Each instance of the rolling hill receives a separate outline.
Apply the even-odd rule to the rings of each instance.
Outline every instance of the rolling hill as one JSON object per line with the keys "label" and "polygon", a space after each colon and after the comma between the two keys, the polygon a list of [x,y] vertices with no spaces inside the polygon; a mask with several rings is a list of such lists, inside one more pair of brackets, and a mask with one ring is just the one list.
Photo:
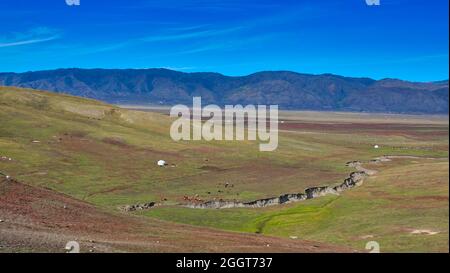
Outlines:
{"label": "rolling hill", "polygon": [[374,80],[369,78],[352,78],[328,74],[316,75],[302,74],[286,71],[272,71],[255,73],[247,76],[231,77],[215,73],[186,73],[163,69],[59,69],[54,70],[18,73],[0,73],[0,85],[23,87],[46,90],[102,100],[110,103],[123,104],[161,104],[168,105],[178,103],[191,104],[193,96],[202,96],[204,103],[227,104],[278,104],[281,109],[369,112],[402,113],[449,114],[449,95],[448,80],[444,81],[423,83],[411,82],[393,79]]}
{"label": "rolling hill", "polygon": [[[168,133],[173,119],[161,113],[129,110],[90,99],[36,90],[0,86],[0,221],[0,252],[54,251],[63,253],[66,242],[77,238],[83,251],[108,252],[123,251],[234,252],[322,252],[365,251],[366,242],[373,240],[379,242],[383,252],[448,252],[448,119],[443,117],[315,112],[280,112],[280,142],[277,151],[260,154],[257,141],[188,141],[174,142]],[[367,162],[367,168],[378,171],[360,186],[344,192],[304,201],[268,207],[221,209],[192,209],[185,204],[212,200],[247,201],[301,192],[308,188],[340,184],[354,169],[345,163],[355,160]],[[122,209],[128,206],[153,202],[159,205],[134,211]],[[384,155],[399,156],[390,162],[373,162],[373,159]],[[155,163],[162,158],[169,164],[162,168]],[[374,143],[381,145],[377,150],[373,148]]]}
{"label": "rolling hill", "polygon": [[[66,242],[74,240],[80,243],[81,252],[328,252],[350,252],[351,248],[319,242],[233,232],[181,224],[125,213],[117,209],[117,205],[158,200],[162,194],[172,202],[177,201],[163,188],[168,188],[175,196],[181,194],[174,191],[170,181],[206,173],[195,165],[204,163],[201,158],[195,159],[195,153],[189,151],[184,157],[180,150],[186,150],[186,145],[173,145],[166,132],[170,119],[160,114],[130,111],[92,100],[34,90],[6,87],[0,87],[0,252],[65,252]],[[160,168],[154,162],[161,157],[179,164],[177,168]],[[189,189],[185,189],[184,194],[189,193]],[[207,155],[203,151],[200,156]]]}

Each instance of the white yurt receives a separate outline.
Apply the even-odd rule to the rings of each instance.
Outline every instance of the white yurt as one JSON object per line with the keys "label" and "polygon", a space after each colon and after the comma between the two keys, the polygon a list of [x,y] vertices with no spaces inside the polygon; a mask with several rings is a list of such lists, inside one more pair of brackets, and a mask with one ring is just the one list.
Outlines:
{"label": "white yurt", "polygon": [[157,163],[157,165],[161,167],[166,165],[166,161],[162,160],[158,160]]}

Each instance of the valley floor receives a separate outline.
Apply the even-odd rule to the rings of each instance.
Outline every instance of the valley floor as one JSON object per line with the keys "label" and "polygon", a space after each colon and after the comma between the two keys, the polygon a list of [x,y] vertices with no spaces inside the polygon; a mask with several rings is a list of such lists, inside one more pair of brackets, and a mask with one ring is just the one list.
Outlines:
{"label": "valley floor", "polygon": [[[154,112],[130,110],[91,100],[40,91],[0,86],[0,244],[0,252],[63,252],[66,241],[79,241],[83,251],[104,252],[126,251],[171,252],[266,252],[331,252],[364,251],[367,241],[378,241],[382,252],[448,252],[449,206],[448,117],[435,117],[333,113],[281,112],[279,147],[274,153],[260,153],[256,142],[246,141],[233,142],[171,141],[169,130],[172,119],[162,111]],[[385,155],[404,156],[388,162],[371,163],[366,167],[378,172],[365,179],[363,184],[342,193],[300,202],[261,208],[211,209],[192,209],[179,206],[193,201],[224,200],[243,202],[303,191],[307,188],[339,184],[353,169],[345,164],[350,161],[367,161]],[[129,213],[121,210],[124,206],[150,202],[162,205]],[[156,162],[162,159],[169,164],[160,168]]]}

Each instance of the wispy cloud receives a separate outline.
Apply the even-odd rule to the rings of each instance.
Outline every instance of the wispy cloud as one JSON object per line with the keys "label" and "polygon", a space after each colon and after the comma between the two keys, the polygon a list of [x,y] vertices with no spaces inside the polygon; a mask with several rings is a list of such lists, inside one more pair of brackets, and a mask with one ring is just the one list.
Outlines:
{"label": "wispy cloud", "polygon": [[233,27],[221,29],[212,29],[196,31],[178,33],[170,34],[164,34],[145,37],[140,40],[147,42],[168,41],[181,40],[197,38],[206,37],[210,37],[238,31],[243,29],[245,27],[239,26],[237,27]]}
{"label": "wispy cloud", "polygon": [[12,47],[32,44],[45,42],[53,40],[60,38],[60,34],[57,32],[44,27],[35,28],[23,33],[13,33],[6,37],[0,37],[0,48],[8,47]]}
{"label": "wispy cloud", "polygon": [[[197,26],[189,26],[181,28],[172,28],[166,29],[166,33],[161,33],[150,36],[135,38],[122,42],[111,43],[102,45],[93,45],[88,48],[84,46],[78,45],[77,54],[87,54],[98,53],[117,50],[132,46],[136,46],[142,44],[157,42],[172,42],[202,38],[220,36],[228,33],[237,32],[245,28],[240,26],[227,28],[207,29],[199,30],[209,25],[199,25]],[[229,47],[222,44],[218,45],[212,46],[209,45],[201,48],[196,48],[182,53],[193,53],[218,48]],[[165,54],[169,56],[174,54]],[[198,30],[196,31],[189,31],[191,30]]]}
{"label": "wispy cloud", "polygon": [[33,39],[20,41],[12,42],[0,43],[0,48],[3,47],[8,47],[24,45],[37,43],[49,41],[57,39],[60,36],[54,36],[50,37],[41,39]]}
{"label": "wispy cloud", "polygon": [[271,34],[254,35],[247,37],[243,37],[238,40],[217,42],[207,43],[201,46],[192,48],[185,50],[172,53],[174,55],[180,55],[200,53],[202,52],[220,50],[229,50],[240,49],[245,48],[252,44],[258,44],[266,40],[273,39],[276,37],[279,37],[283,35],[282,33],[273,33]]}
{"label": "wispy cloud", "polygon": [[112,51],[125,48],[133,44],[133,40],[128,42],[122,42],[112,43],[104,45],[95,45],[87,47],[79,46],[75,47],[79,49],[78,53],[81,54],[88,54],[99,53],[103,52]]}

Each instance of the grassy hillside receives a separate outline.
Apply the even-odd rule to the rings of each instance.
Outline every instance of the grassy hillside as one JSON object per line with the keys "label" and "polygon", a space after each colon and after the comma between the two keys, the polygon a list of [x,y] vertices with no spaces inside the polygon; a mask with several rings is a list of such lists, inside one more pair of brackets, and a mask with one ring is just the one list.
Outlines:
{"label": "grassy hillside", "polygon": [[[366,241],[375,240],[380,242],[382,251],[448,251],[448,120],[391,116],[387,118],[373,117],[356,118],[352,115],[323,114],[310,116],[300,113],[286,114],[284,123],[280,125],[279,147],[275,152],[260,153],[256,142],[207,142],[203,141],[173,142],[169,134],[171,119],[165,114],[128,110],[91,100],[39,91],[0,86],[0,155],[12,159],[0,160],[0,171],[31,185],[48,188],[90,203],[105,210],[118,211],[119,206],[153,201],[160,202],[163,206],[135,214],[171,221],[230,230],[328,242],[363,250]],[[385,164],[374,166],[379,172],[360,187],[336,196],[328,197],[287,205],[261,209],[203,210],[181,208],[175,205],[183,202],[183,196],[195,196],[199,199],[249,200],[303,191],[306,187],[336,184],[354,170],[344,165],[349,160],[368,160],[385,154],[392,155],[411,155],[439,159],[399,159]],[[430,230],[439,232],[433,235],[412,234],[413,230]],[[170,164],[162,169],[155,164],[161,158]],[[373,144],[379,144],[382,148],[374,149]],[[232,183],[233,187],[224,187],[225,183]]]}
{"label": "grassy hillside", "polygon": [[[448,160],[431,161],[424,159],[402,161],[376,166],[380,173],[375,177],[369,178],[361,187],[353,189],[339,196],[330,196],[282,206],[259,209],[230,209],[201,211],[182,208],[166,207],[142,212],[143,215],[202,226],[208,226],[232,230],[259,233],[283,237],[314,240],[343,245],[362,250],[367,242],[374,240],[380,243],[382,252],[448,252],[448,176]],[[427,234],[427,232],[439,232],[434,235]],[[424,234],[415,234],[420,230]]]}

